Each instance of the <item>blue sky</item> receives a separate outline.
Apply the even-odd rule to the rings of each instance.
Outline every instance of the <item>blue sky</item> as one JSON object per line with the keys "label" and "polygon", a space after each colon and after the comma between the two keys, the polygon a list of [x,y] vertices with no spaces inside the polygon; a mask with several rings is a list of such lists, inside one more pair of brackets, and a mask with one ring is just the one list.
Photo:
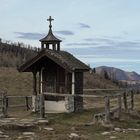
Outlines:
{"label": "blue sky", "polygon": [[46,20],[50,15],[55,19],[52,24],[53,24],[53,28],[54,34],[58,37],[64,41],[61,44],[61,49],[66,50],[72,53],[81,60],[88,64],[92,67],[95,67],[104,65],[116,67],[129,71],[135,71],[140,73],[140,11],[140,0],[0,0],[0,37],[6,40],[10,40],[14,42],[24,42],[25,44],[29,44],[33,46],[40,47],[40,43],[38,40],[45,36],[48,31],[48,24]]}

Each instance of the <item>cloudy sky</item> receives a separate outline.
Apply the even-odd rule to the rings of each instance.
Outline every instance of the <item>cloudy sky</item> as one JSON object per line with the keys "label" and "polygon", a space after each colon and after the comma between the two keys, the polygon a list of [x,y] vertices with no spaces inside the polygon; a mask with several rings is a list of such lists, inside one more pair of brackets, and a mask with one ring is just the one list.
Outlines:
{"label": "cloudy sky", "polygon": [[50,15],[54,18],[53,25],[53,30],[55,35],[63,41],[61,44],[61,49],[66,50],[72,53],[77,57],[92,67],[95,67],[104,65],[116,67],[129,71],[135,71],[140,73],[140,0],[0,0],[0,37],[6,40],[10,40],[14,42],[24,42],[25,44],[29,44],[33,46],[40,47],[40,43],[38,40],[45,36],[48,31],[48,24],[46,20]]}

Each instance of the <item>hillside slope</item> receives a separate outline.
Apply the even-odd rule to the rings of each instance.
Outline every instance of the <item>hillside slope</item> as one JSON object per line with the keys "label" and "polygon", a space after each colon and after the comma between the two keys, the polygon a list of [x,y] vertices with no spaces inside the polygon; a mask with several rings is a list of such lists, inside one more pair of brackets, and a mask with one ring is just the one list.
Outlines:
{"label": "hillside slope", "polygon": [[38,48],[34,48],[28,45],[28,46],[22,43],[4,43],[0,41],[0,67],[16,67],[20,65],[25,62],[31,58],[36,55],[36,53],[38,50]]}
{"label": "hillside slope", "polygon": [[85,73],[84,74],[84,88],[89,88],[93,89],[97,88],[101,89],[105,89],[114,88],[112,89],[116,88],[115,89],[119,87],[110,80],[107,80],[103,77],[98,74],[94,73],[87,72]]}
{"label": "hillside slope", "polygon": [[[6,68],[2,67],[4,68],[0,68],[0,90],[2,91],[4,90],[8,92],[8,94],[13,95],[32,95],[32,73],[20,73],[14,68]],[[91,74],[88,72],[87,71],[84,75],[84,88],[116,88],[116,85],[111,82],[110,80],[106,80],[98,75],[96,74]]]}
{"label": "hillside slope", "polygon": [[117,68],[104,66],[100,66],[102,67],[97,67],[96,69],[96,73],[100,74],[101,76],[105,70],[107,72],[109,77],[112,79],[113,79],[113,78],[117,80],[121,80],[132,81],[130,80],[139,81],[140,79],[140,75],[138,73],[134,72],[127,72]]}
{"label": "hillside slope", "polygon": [[0,67],[0,91],[8,91],[6,92],[10,95],[31,95],[32,93],[32,74],[30,73],[20,73],[14,68],[6,68],[2,67],[1,69]]}

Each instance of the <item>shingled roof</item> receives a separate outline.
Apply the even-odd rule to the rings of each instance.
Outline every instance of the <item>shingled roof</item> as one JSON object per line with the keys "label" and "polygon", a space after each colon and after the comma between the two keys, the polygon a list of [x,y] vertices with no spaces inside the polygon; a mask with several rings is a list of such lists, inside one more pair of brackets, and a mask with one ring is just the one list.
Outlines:
{"label": "shingled roof", "polygon": [[38,56],[36,56],[19,67],[18,70],[21,72],[29,71],[28,69],[42,58],[45,57],[49,58],[50,59],[54,62],[61,66],[62,67],[70,72],[77,70],[88,71],[90,68],[85,64],[76,58],[71,54],[65,51],[56,51],[48,49],[46,49],[41,51],[36,55]]}
{"label": "shingled roof", "polygon": [[45,42],[53,42],[51,41],[56,42],[61,42],[61,40],[57,38],[53,35],[52,30],[50,29],[47,36],[40,40],[38,41]]}

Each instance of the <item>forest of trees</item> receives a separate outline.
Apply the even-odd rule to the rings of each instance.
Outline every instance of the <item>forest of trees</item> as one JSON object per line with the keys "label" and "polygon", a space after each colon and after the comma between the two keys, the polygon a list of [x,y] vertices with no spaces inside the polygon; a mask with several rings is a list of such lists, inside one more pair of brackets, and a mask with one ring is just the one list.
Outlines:
{"label": "forest of trees", "polygon": [[13,43],[9,41],[3,41],[1,38],[0,40],[0,67],[17,67],[34,56],[35,56],[37,52],[39,49],[34,47],[34,48],[29,45],[26,45],[22,43]]}

